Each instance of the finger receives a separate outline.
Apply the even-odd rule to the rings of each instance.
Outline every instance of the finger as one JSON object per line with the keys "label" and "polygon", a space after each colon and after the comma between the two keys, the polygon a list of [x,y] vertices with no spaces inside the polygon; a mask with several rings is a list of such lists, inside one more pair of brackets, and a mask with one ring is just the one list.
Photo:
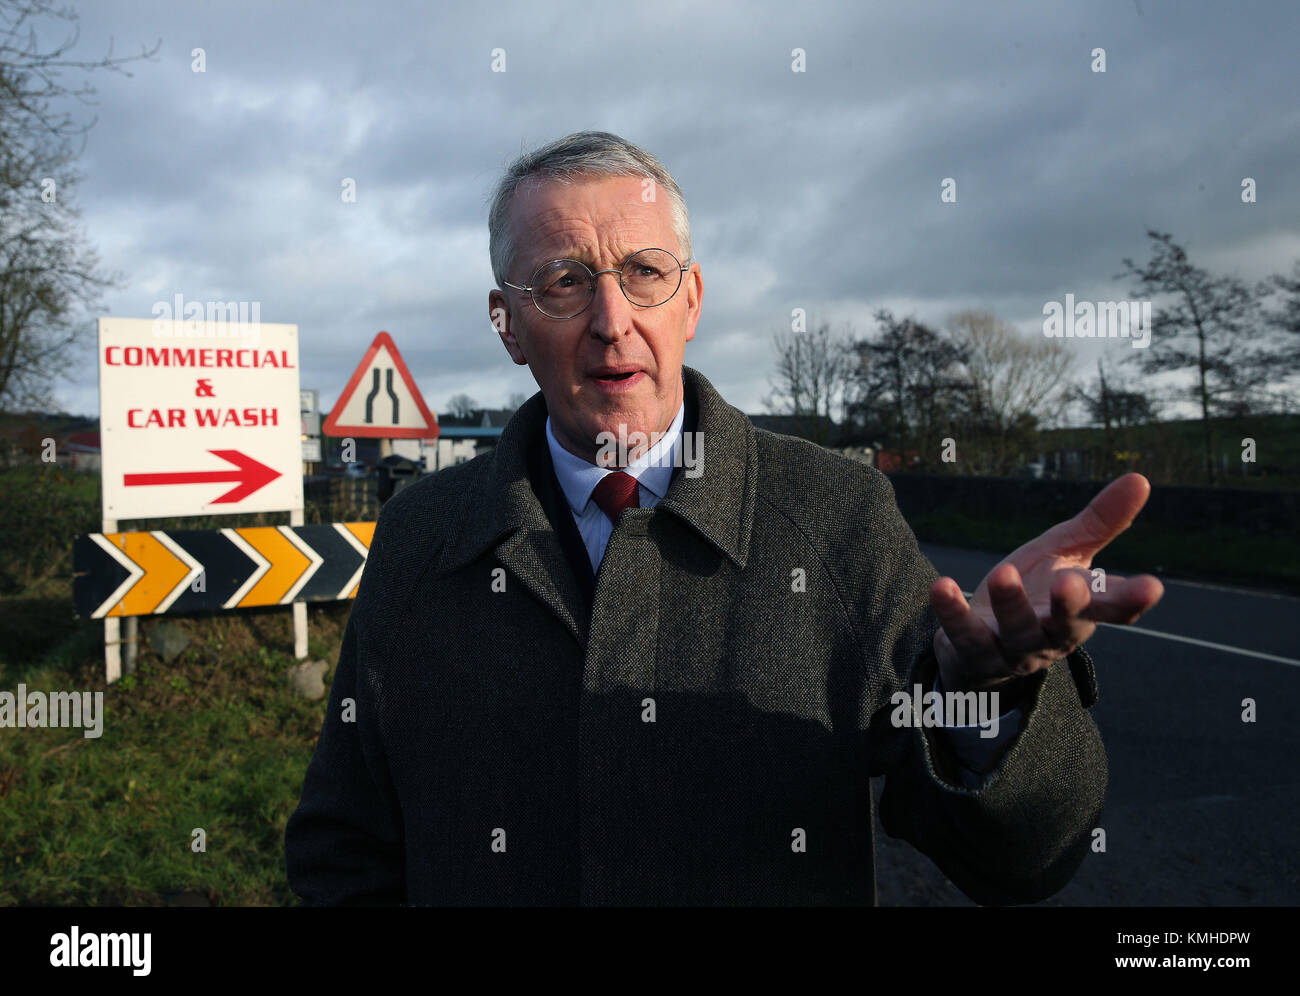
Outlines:
{"label": "finger", "polygon": [[1072,518],[1055,526],[1027,545],[1036,548],[1044,548],[1055,554],[1076,556],[1086,560],[1090,559],[1130,525],[1147,501],[1151,490],[1149,482],[1141,474],[1129,473],[1112,482],[1092,499],[1087,506]]}
{"label": "finger", "polygon": [[1150,574],[1127,579],[1108,574],[1106,581],[1106,591],[1094,595],[1083,615],[1094,621],[1122,625],[1132,624],[1159,601],[1164,591],[1162,583]]}
{"label": "finger", "polygon": [[1046,641],[1042,624],[1026,593],[1019,571],[1013,565],[1003,564],[988,575],[988,588],[991,604],[997,623],[997,635],[1006,663],[1014,670],[1020,670],[1025,657],[1041,649]]}
{"label": "finger", "polygon": [[945,577],[933,582],[930,593],[931,603],[943,629],[961,662],[963,670],[969,673],[984,673],[1001,669],[998,665],[1001,659],[994,634],[972,610],[955,581]]}
{"label": "finger", "polygon": [[1084,614],[1091,601],[1089,585],[1079,573],[1072,571],[1062,571],[1053,582],[1050,589],[1050,621],[1045,627],[1050,645],[1064,655],[1083,643],[1095,631],[1095,624],[1086,618]]}

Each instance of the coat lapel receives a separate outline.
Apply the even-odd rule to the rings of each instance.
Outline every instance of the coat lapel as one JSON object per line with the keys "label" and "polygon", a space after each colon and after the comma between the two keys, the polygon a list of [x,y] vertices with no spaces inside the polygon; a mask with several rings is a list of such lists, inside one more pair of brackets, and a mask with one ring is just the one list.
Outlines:
{"label": "coat lapel", "polygon": [[[453,538],[445,545],[437,570],[453,572],[493,549],[499,561],[563,623],[583,647],[586,643],[589,616],[579,583],[535,489],[530,470],[530,449],[547,446],[544,430],[548,410],[540,391],[522,405],[506,426],[498,444],[466,490]],[[683,467],[676,470],[666,496],[655,507],[679,517],[702,539],[743,570],[746,561],[756,501],[757,445],[753,426],[743,414],[725,402],[707,380],[693,368],[683,367],[684,390],[688,411],[687,427],[695,425],[698,457],[703,472],[694,477]]]}
{"label": "coat lapel", "polygon": [[556,615],[580,644],[585,644],[587,615],[576,577],[529,478],[529,447],[546,446],[544,429],[547,412],[543,397],[539,392],[521,407],[506,426],[498,444],[466,492],[459,516],[460,527],[445,548],[438,570],[451,571],[464,566],[493,548],[504,567]]}
{"label": "coat lapel", "polygon": [[655,508],[673,513],[739,568],[743,569],[747,560],[757,497],[757,441],[754,427],[747,417],[724,400],[704,376],[691,368],[683,367],[688,409],[686,427],[694,426],[696,455],[702,472],[692,476],[685,467],[676,469],[669,490]]}

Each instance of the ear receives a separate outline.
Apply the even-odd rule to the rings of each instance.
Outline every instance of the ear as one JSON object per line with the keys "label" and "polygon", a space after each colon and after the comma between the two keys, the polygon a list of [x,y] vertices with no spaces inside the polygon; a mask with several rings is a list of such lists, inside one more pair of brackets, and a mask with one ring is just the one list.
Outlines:
{"label": "ear", "polygon": [[701,315],[703,288],[701,265],[696,261],[685,275],[687,300],[686,331],[685,342],[694,339],[697,324]]}
{"label": "ear", "polygon": [[492,325],[499,335],[503,344],[513,360],[518,365],[526,365],[527,361],[522,344],[516,335],[517,330],[512,320],[512,315],[505,295],[500,289],[493,289],[489,294],[489,317]]}

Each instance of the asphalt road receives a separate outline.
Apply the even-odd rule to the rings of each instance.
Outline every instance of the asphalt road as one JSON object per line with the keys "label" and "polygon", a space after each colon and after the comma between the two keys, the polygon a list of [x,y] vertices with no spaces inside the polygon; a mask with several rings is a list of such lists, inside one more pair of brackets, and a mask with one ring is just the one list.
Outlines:
{"label": "asphalt road", "polygon": [[[1108,751],[1110,786],[1101,824],[1106,831],[1107,851],[1090,854],[1071,883],[1044,905],[1300,905],[1300,722],[1300,598],[1164,579],[1165,597],[1133,627],[1101,626],[1087,645],[1097,665],[1100,700],[1092,711]],[[879,901],[883,905],[970,905],[970,901],[909,845],[885,837],[878,834]],[[922,544],[922,549],[940,571],[971,591],[998,559],[997,555]],[[1243,700],[1256,702],[1256,722],[1242,722]]]}

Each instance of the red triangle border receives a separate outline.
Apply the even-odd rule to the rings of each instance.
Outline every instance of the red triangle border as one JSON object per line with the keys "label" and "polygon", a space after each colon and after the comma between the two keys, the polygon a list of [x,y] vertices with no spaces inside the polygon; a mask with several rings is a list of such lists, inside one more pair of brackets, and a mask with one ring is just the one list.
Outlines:
{"label": "red triangle border", "polygon": [[[414,381],[404,360],[388,332],[381,330],[371,344],[322,426],[322,434],[330,437],[401,438],[434,439],[439,437],[440,433],[437,420],[427,407]],[[428,428],[398,428],[368,425],[340,426],[337,421],[360,384],[373,359],[381,347],[388,350],[403,381],[413,397],[418,411],[425,421]]]}

